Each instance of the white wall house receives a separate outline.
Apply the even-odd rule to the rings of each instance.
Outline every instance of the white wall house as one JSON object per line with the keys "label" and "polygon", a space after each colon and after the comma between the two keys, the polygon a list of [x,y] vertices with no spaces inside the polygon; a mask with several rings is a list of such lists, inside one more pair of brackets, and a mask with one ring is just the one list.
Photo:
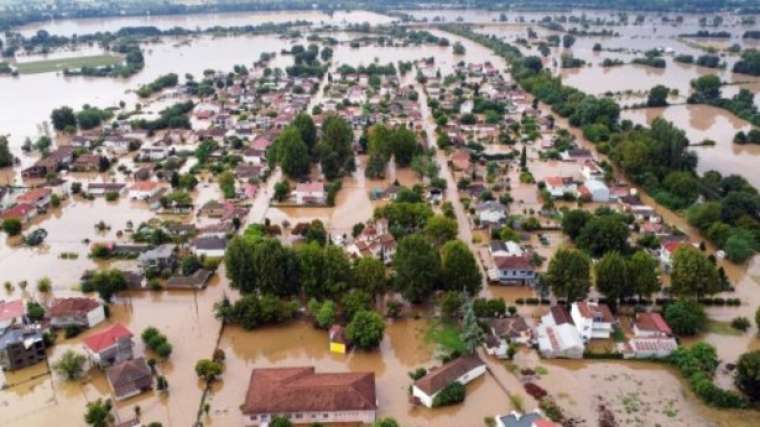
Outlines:
{"label": "white wall house", "polygon": [[607,305],[581,301],[572,304],[570,315],[579,333],[585,342],[593,339],[609,339],[613,329],[614,319],[608,306]]}
{"label": "white wall house", "polygon": [[468,357],[460,357],[430,371],[426,375],[415,382],[412,387],[412,395],[419,403],[429,408],[432,408],[435,397],[445,388],[456,381],[464,385],[486,373],[486,365],[476,356],[470,356]]}
{"label": "white wall house", "polygon": [[563,323],[558,325],[542,324],[536,328],[537,341],[541,355],[546,358],[559,358],[582,359],[585,347],[580,335],[575,327],[569,323]]}

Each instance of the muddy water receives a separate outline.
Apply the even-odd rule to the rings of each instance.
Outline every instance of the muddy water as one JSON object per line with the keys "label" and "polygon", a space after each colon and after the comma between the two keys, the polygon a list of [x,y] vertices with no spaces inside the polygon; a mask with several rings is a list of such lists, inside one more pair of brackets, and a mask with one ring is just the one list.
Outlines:
{"label": "muddy water", "polygon": [[661,117],[672,122],[678,127],[686,132],[687,136],[692,143],[698,143],[706,139],[717,141],[715,146],[694,147],[693,150],[699,155],[698,172],[703,173],[709,170],[716,170],[725,175],[732,174],[740,174],[750,181],[755,187],[760,187],[760,176],[757,172],[757,164],[760,159],[760,146],[754,145],[741,145],[733,144],[732,140],[737,131],[748,131],[751,127],[749,123],[724,110],[709,106],[701,105],[691,105],[687,106],[673,106],[665,108],[653,108],[623,111],[622,116],[639,124],[650,124],[656,117]]}
{"label": "muddy water", "polygon": [[286,12],[253,12],[157,16],[144,16],[80,19],[55,20],[35,23],[21,27],[18,31],[27,36],[32,35],[42,28],[52,34],[70,36],[76,34],[85,34],[109,31],[113,32],[123,27],[134,26],[154,26],[163,30],[179,27],[194,29],[198,28],[203,29],[216,26],[234,26],[257,25],[265,23],[282,23],[291,21],[307,21],[314,24],[342,25],[349,23],[359,23],[368,22],[373,25],[390,23],[393,19],[387,16],[365,11],[337,12],[331,15],[316,11],[290,11]]}
{"label": "muddy water", "polygon": [[235,426],[242,425],[238,406],[242,404],[248,384],[248,378],[252,369],[268,367],[309,366],[315,365],[320,372],[374,372],[379,406],[378,416],[392,416],[403,426],[421,426],[428,425],[457,427],[464,425],[478,425],[484,417],[506,412],[511,409],[506,396],[491,377],[485,376],[468,385],[466,404],[433,410],[422,407],[413,407],[408,401],[408,387],[411,383],[407,373],[420,366],[429,367],[439,364],[434,359],[434,347],[423,338],[428,327],[427,320],[404,320],[388,323],[386,333],[378,351],[368,352],[355,351],[347,355],[333,354],[329,352],[326,332],[316,329],[304,322],[294,322],[290,325],[247,332],[235,327],[226,328],[219,345],[226,353],[226,373],[223,381],[217,384],[211,397],[211,411],[209,416],[201,418],[207,425],[220,426]]}

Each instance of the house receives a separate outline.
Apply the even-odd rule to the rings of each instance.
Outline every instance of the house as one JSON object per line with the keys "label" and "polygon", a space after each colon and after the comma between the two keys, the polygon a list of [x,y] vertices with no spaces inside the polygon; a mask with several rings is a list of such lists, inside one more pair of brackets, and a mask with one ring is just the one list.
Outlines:
{"label": "house", "polygon": [[519,316],[514,316],[512,317],[493,319],[490,324],[491,333],[495,336],[508,339],[510,342],[528,345],[532,339],[532,330],[523,317]]}
{"label": "house", "polygon": [[275,416],[283,416],[298,424],[319,423],[323,424],[342,423],[372,424],[375,420],[377,408],[377,400],[374,374],[369,372],[329,373],[316,373],[314,367],[289,367],[287,368],[269,368],[253,369],[244,403],[241,407],[243,417],[242,424],[246,426],[255,425],[266,426]]}
{"label": "house", "polygon": [[153,381],[152,372],[150,368],[143,357],[135,359],[124,361],[107,369],[106,374],[107,379],[115,400],[123,400],[147,391],[151,390],[153,386]]}
{"label": "house", "polygon": [[133,358],[133,350],[134,344],[132,339],[133,335],[129,330],[120,324],[116,324],[98,333],[91,335],[84,339],[84,346],[85,350],[93,364],[102,367],[106,367],[121,363]]}
{"label": "house", "polygon": [[[101,162],[104,158],[99,155],[95,154],[82,154],[75,159],[71,166],[71,170],[77,172],[96,172],[100,171],[101,166]],[[108,165],[104,160],[103,165]]]}
{"label": "house", "polygon": [[139,158],[144,161],[158,161],[166,159],[170,155],[170,151],[167,147],[153,146],[149,146],[147,147],[141,147],[139,154]]}
{"label": "house", "polygon": [[578,188],[576,183],[570,177],[563,177],[554,176],[545,178],[546,189],[553,198],[560,198],[567,194],[571,195],[575,197],[577,194]]}
{"label": "house", "polygon": [[533,410],[535,411],[524,414],[514,411],[512,411],[509,415],[496,417],[496,427],[558,427],[558,425],[546,418],[542,412],[538,410]]}
{"label": "house", "polygon": [[687,246],[689,244],[685,240],[679,239],[670,239],[662,242],[659,251],[659,258],[660,264],[662,268],[665,273],[669,273],[672,267],[672,262],[673,256],[677,250],[683,246]]}
{"label": "house", "polygon": [[657,336],[653,337],[636,337],[632,338],[627,342],[617,344],[618,351],[623,354],[623,358],[639,358],[643,359],[654,358],[663,358],[667,357],[678,348],[678,344],[675,338],[671,337],[662,337]]}
{"label": "house", "polygon": [[412,389],[412,396],[420,403],[429,408],[432,408],[435,398],[439,392],[454,382],[458,382],[464,385],[486,373],[486,364],[476,356],[467,356],[455,359],[439,367],[432,369],[423,377],[414,382]]}
{"label": "house", "polygon": [[5,371],[9,371],[19,369],[33,365],[46,359],[46,354],[44,341],[42,333],[39,328],[28,326],[17,325],[3,330],[0,334],[0,367]]}
{"label": "house", "polygon": [[73,160],[74,147],[70,146],[61,146],[41,159],[31,166],[22,171],[22,177],[26,179],[31,178],[44,178],[49,174],[54,173],[65,167],[69,166]]}
{"label": "house", "polygon": [[462,171],[467,171],[471,168],[470,155],[468,151],[462,150],[458,150],[452,154],[451,159],[451,163],[455,170]]}
{"label": "house", "polygon": [[380,219],[373,221],[368,221],[366,225],[362,231],[347,248],[347,252],[356,257],[372,256],[381,260],[386,264],[391,263],[396,249],[396,242],[394,237],[389,231],[387,219]]}
{"label": "house", "polygon": [[126,183],[89,183],[87,187],[87,191],[90,195],[95,196],[103,196],[109,193],[114,193],[121,194],[126,188]]}
{"label": "house", "polygon": [[209,280],[213,274],[211,270],[200,269],[188,276],[180,276],[176,275],[169,278],[165,285],[165,289],[202,289],[206,287]]}
{"label": "house", "polygon": [[325,205],[327,200],[323,182],[309,182],[307,183],[298,183],[294,192],[296,203],[300,205]]}
{"label": "house", "polygon": [[18,204],[5,210],[0,213],[0,220],[16,219],[23,223],[30,221],[34,217],[37,212],[37,208],[31,204],[21,203],[23,204]]}
{"label": "house", "polygon": [[206,235],[195,238],[191,243],[191,249],[194,254],[198,256],[204,256],[214,258],[220,258],[224,256],[227,242],[226,238],[215,235]]}
{"label": "house", "polygon": [[605,175],[603,169],[595,162],[591,160],[588,160],[583,163],[583,165],[581,169],[581,173],[585,180],[588,181],[592,180],[603,181]]}
{"label": "house", "polygon": [[672,337],[673,334],[671,329],[660,313],[654,312],[644,312],[636,314],[633,328],[634,336],[644,338],[659,337]]}
{"label": "house", "polygon": [[539,350],[542,356],[548,358],[559,358],[582,359],[584,351],[584,344],[578,331],[571,323],[564,323],[556,325],[541,323],[536,329],[536,333]]}
{"label": "house", "polygon": [[163,244],[144,252],[139,255],[138,260],[144,271],[152,269],[161,270],[168,269],[173,270],[176,263],[176,255],[175,246],[171,244]]}
{"label": "house", "polygon": [[162,183],[155,181],[137,181],[129,187],[129,198],[135,200],[141,200],[145,201],[153,197],[161,191],[164,187]]}
{"label": "house", "polygon": [[201,207],[198,213],[198,216],[206,216],[210,218],[221,218],[224,214],[226,209],[225,204],[216,200],[210,200]]}
{"label": "house", "polygon": [[486,201],[475,206],[476,215],[479,221],[480,225],[484,227],[489,226],[498,226],[507,218],[507,209],[504,205],[497,201]]}
{"label": "house", "polygon": [[49,188],[44,187],[31,190],[17,197],[15,202],[20,205],[25,204],[33,206],[39,211],[44,211],[49,207],[52,195],[52,190]]}
{"label": "house", "polygon": [[615,320],[608,306],[604,304],[582,301],[572,303],[570,314],[574,323],[584,341],[588,341],[592,339],[609,339],[612,331]]}
{"label": "house", "polygon": [[550,312],[541,318],[541,323],[548,325],[557,325],[568,324],[573,325],[572,319],[569,313],[563,306],[559,305],[554,305],[550,307]]}
{"label": "house", "polygon": [[579,187],[578,190],[579,195],[586,200],[598,203],[607,203],[610,199],[610,192],[608,187],[603,182],[595,180],[589,180]]}
{"label": "house", "polygon": [[511,241],[491,240],[489,247],[489,252],[492,257],[502,257],[519,256],[523,256],[525,252],[516,242]]}
{"label": "house", "polygon": [[235,172],[235,176],[239,181],[246,182],[250,180],[258,178],[262,176],[264,171],[264,167],[260,165],[242,164],[236,167]]}
{"label": "house", "polygon": [[489,272],[489,277],[492,281],[499,282],[503,284],[514,284],[531,286],[535,283],[536,277],[536,273],[535,268],[531,261],[531,256],[524,254],[519,256],[498,256],[493,258],[494,267]]}
{"label": "house", "polygon": [[26,314],[25,306],[22,300],[9,301],[4,301],[0,300],[0,332],[14,325],[18,325],[23,324],[25,314]]}
{"label": "house", "polygon": [[60,328],[64,328],[68,326],[76,326],[88,328],[95,326],[105,320],[105,311],[103,305],[94,299],[82,297],[74,297],[70,298],[57,298],[52,301],[49,306],[46,315],[50,320],[51,327]]}
{"label": "house", "polygon": [[331,326],[329,330],[329,347],[331,352],[341,354],[346,354],[348,347],[348,341],[345,335],[345,328],[340,325],[336,324]]}

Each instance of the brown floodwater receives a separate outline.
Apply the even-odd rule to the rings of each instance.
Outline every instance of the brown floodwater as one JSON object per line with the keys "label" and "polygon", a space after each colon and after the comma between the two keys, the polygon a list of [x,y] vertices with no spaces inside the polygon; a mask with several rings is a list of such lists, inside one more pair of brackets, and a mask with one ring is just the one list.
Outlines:
{"label": "brown floodwater", "polygon": [[711,170],[716,170],[725,175],[732,174],[738,174],[743,176],[756,187],[760,187],[760,175],[757,171],[757,165],[760,160],[760,146],[751,144],[743,145],[733,144],[733,137],[739,131],[747,131],[752,127],[749,123],[722,109],[705,105],[681,105],[662,108],[650,108],[624,111],[621,116],[639,124],[650,124],[655,118],[660,117],[672,122],[679,128],[684,130],[691,143],[699,143],[706,139],[711,139],[717,143],[713,146],[701,146],[691,148],[698,154],[699,160],[697,170],[701,173]]}
{"label": "brown floodwater", "polygon": [[[253,367],[315,365],[322,371],[375,371],[381,416],[392,416],[405,425],[480,425],[483,418],[512,410],[507,397],[490,375],[468,386],[468,400],[464,405],[433,411],[407,404],[408,370],[434,364],[434,347],[424,339],[428,321],[407,319],[390,323],[379,351],[338,356],[328,353],[326,334],[299,320],[282,327],[245,331],[235,327],[225,329],[219,345],[227,354],[226,372],[210,396],[211,411],[204,423],[223,426],[240,424],[239,406],[243,400],[250,372]],[[570,414],[595,422],[597,397],[602,395],[628,425],[706,425],[729,426],[758,425],[757,413],[708,409],[692,396],[679,376],[663,365],[631,362],[539,362],[535,355],[521,353],[516,364],[543,365],[550,371],[538,383],[552,393]],[[63,104],[77,106],[86,102],[101,106],[114,105],[120,101],[137,102],[127,91],[168,72],[200,74],[211,62],[219,70],[256,60],[261,52],[279,51],[287,41],[267,36],[216,38],[199,37],[187,45],[170,40],[149,46],[145,71],[128,80],[67,79],[52,73],[0,80],[0,102],[14,106],[14,114],[0,115],[0,131],[13,134],[11,140],[16,148],[26,136],[35,137],[51,109]],[[202,388],[192,369],[196,361],[212,354],[221,325],[212,316],[212,305],[225,294],[235,295],[221,271],[204,292],[128,293],[115,302],[109,322],[121,322],[137,335],[147,326],[157,326],[175,347],[171,359],[158,365],[170,384],[169,394],[148,393],[116,405],[121,420],[133,416],[135,404],[140,404],[144,422],[160,421],[167,425],[186,426],[192,424],[201,399]],[[54,296],[77,295],[73,287],[84,269],[107,266],[134,267],[132,260],[100,265],[86,257],[88,247],[81,240],[112,240],[129,219],[137,224],[154,216],[144,206],[123,199],[114,203],[73,199],[36,222],[51,233],[41,248],[9,247],[15,242],[0,242],[0,280],[30,281],[25,293],[18,288],[4,298],[22,295],[43,298],[35,289],[34,281],[46,275],[52,278]],[[16,426],[59,424],[79,425],[86,402],[110,395],[103,373],[92,371],[81,383],[67,383],[56,376],[45,375],[46,365],[42,364],[2,376],[2,384],[17,384],[0,392],[0,424]],[[366,159],[359,158],[360,169],[345,180],[334,209],[269,209],[268,198],[280,175],[277,171],[254,201],[249,220],[288,218],[291,223],[320,217],[334,229],[350,231],[351,226],[370,217],[375,205],[367,196],[370,189],[397,180],[408,186],[419,180],[411,170],[390,168],[385,181],[365,180],[361,166]],[[738,308],[709,308],[711,317],[727,321],[737,315],[751,316],[760,302],[760,260],[757,256],[748,266],[724,265],[744,304]],[[437,48],[400,50],[397,58],[394,49],[372,48],[357,50],[340,45],[336,50],[336,63],[367,64],[378,57],[380,62],[436,55],[436,63],[445,71],[455,58]],[[741,337],[707,333],[703,339],[716,345],[723,361],[734,361],[743,351],[759,348],[754,328]],[[527,209],[540,205],[534,185],[521,185],[511,170],[512,194]],[[536,177],[578,172],[569,164],[536,161],[531,154],[530,167]],[[532,408],[536,404],[524,395],[516,378],[504,365],[490,361],[494,374]],[[461,39],[467,49],[467,59],[477,62],[489,60],[503,70],[505,63],[483,47]],[[486,294],[512,300],[533,295],[527,288],[488,287]],[[103,325],[81,336],[60,342],[49,354],[53,362],[68,348],[80,348],[82,338],[107,326]],[[560,233],[546,233],[551,245],[544,247],[533,237],[531,244],[545,257],[567,241]],[[692,124],[691,112],[683,122],[703,133],[724,119],[713,113],[700,120],[709,125]],[[198,203],[220,197],[216,184],[201,184],[195,196]],[[658,207],[665,219],[699,240],[682,218]],[[724,133],[734,134],[730,122],[716,130],[718,146],[699,150],[723,150]],[[457,198],[454,204],[460,224],[460,237],[471,243],[473,234],[462,226],[463,210]],[[449,183],[449,197],[457,191],[444,157],[439,157],[441,172]],[[112,229],[100,235],[93,225],[102,218]],[[68,251],[80,253],[77,260],[60,260],[59,253]],[[625,402],[641,402],[634,414],[625,413]],[[428,135],[433,135],[429,114],[421,97]],[[520,307],[521,314],[534,316],[536,308]],[[0,176],[7,183],[11,178],[6,170]],[[67,21],[59,21],[64,34]],[[150,18],[153,26],[162,18]],[[446,35],[453,42],[460,38]]]}

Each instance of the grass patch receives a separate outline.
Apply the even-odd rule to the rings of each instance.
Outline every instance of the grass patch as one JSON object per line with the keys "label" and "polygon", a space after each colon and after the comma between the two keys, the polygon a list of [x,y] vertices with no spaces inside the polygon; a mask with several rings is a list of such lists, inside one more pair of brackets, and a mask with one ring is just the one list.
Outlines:
{"label": "grass patch", "polygon": [[720,335],[735,336],[739,336],[743,335],[743,332],[732,327],[730,322],[719,321],[715,320],[709,320],[708,322],[707,331],[710,333],[714,333]]}
{"label": "grass patch", "polygon": [[79,69],[83,67],[97,67],[120,64],[124,59],[120,56],[108,54],[103,55],[85,56],[79,57],[54,59],[35,61],[23,63],[17,63],[16,66],[20,74],[32,74],[59,71],[66,69]]}
{"label": "grass patch", "polygon": [[456,352],[461,354],[465,352],[465,345],[461,338],[459,329],[455,324],[441,321],[432,321],[425,335],[425,340],[436,344],[440,349],[446,353]]}

